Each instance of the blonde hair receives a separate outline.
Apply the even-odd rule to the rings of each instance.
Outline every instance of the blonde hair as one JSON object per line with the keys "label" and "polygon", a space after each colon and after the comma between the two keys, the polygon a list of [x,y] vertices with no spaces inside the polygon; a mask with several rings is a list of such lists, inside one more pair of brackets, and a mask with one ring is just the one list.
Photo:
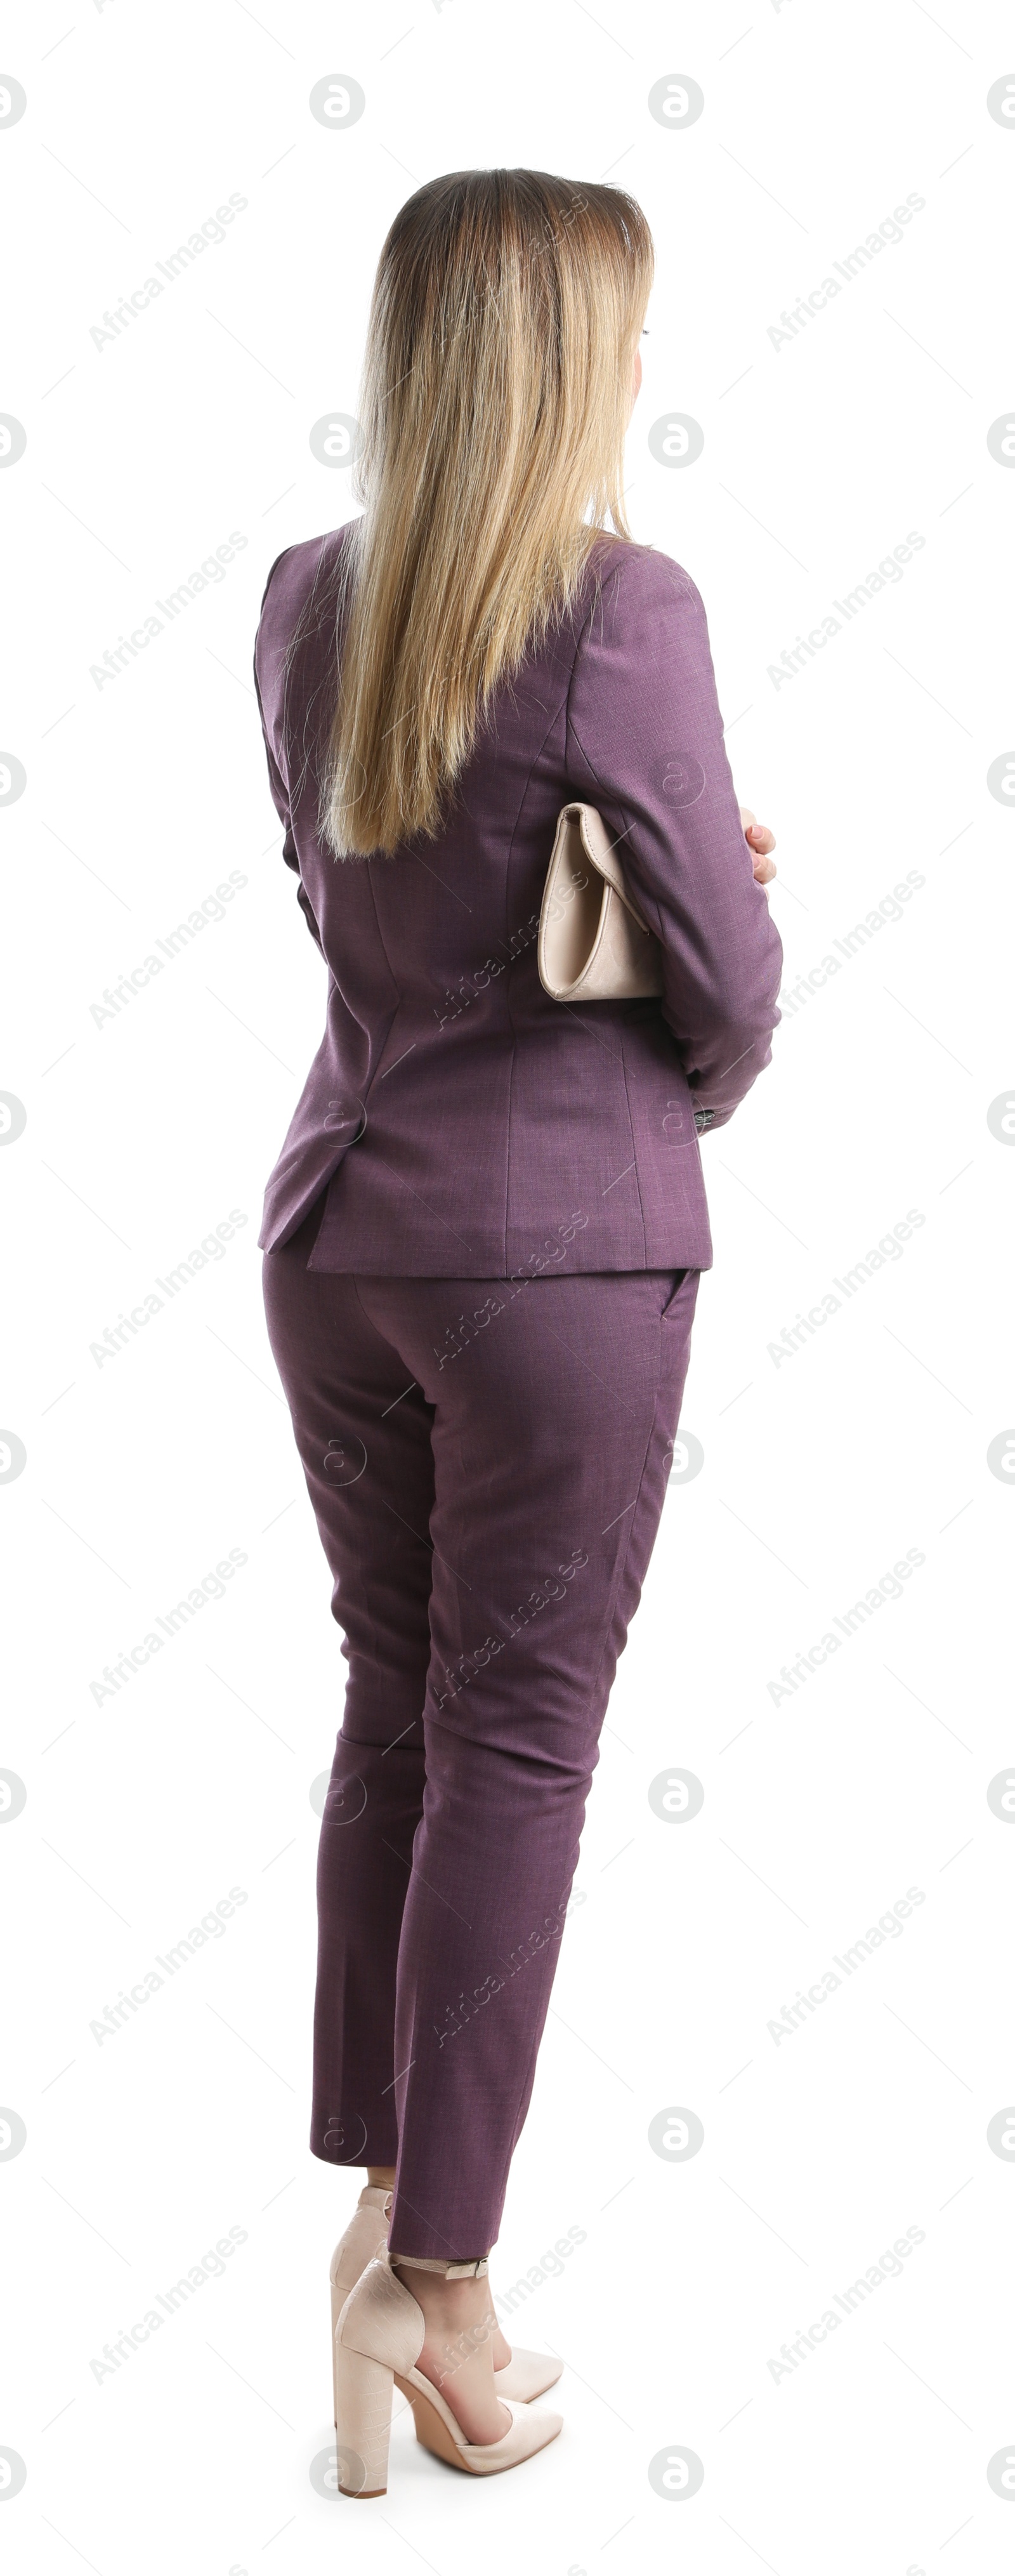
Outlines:
{"label": "blonde hair", "polygon": [[435,834],[494,688],[572,604],[591,550],[609,517],[618,536],[631,540],[621,490],[634,358],[653,275],[652,235],[640,207],[622,190],[522,168],[444,174],[421,187],[398,212],[381,252],[370,311],[360,411],[363,440],[352,486],[365,508],[343,545],[335,620],[341,642],[338,694],[324,760],[321,824],[325,839],[338,856],[388,854],[410,836]]}

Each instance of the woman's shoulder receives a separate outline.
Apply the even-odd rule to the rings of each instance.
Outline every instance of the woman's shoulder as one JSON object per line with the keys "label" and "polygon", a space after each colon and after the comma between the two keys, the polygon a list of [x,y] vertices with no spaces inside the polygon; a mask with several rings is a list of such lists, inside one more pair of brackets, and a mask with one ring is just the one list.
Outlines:
{"label": "woman's shoulder", "polygon": [[663,598],[669,596],[699,601],[700,595],[692,578],[684,566],[657,547],[613,535],[604,530],[590,552],[589,571],[599,588],[605,590],[607,585],[631,598]]}
{"label": "woman's shoulder", "polygon": [[292,544],[276,557],[268,572],[261,604],[260,633],[274,644],[289,639],[302,615],[319,600],[322,611],[333,608],[336,585],[348,539],[358,521],[352,520],[324,533]]}
{"label": "woman's shoulder", "polygon": [[265,713],[280,711],[296,661],[308,686],[319,671],[322,652],[333,653],[341,571],[348,538],[357,521],[350,521],[341,527],[289,546],[272,563],[266,580],[254,648],[255,673]]}

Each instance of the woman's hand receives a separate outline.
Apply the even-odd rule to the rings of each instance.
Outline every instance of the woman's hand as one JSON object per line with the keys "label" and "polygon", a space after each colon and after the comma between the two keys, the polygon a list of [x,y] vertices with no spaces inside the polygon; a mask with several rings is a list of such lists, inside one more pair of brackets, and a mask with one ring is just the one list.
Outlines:
{"label": "woman's hand", "polygon": [[766,885],[777,873],[769,855],[776,845],[774,836],[768,828],[757,823],[755,816],[750,810],[740,806],[739,810],[747,842],[752,854],[754,879],[761,884]]}

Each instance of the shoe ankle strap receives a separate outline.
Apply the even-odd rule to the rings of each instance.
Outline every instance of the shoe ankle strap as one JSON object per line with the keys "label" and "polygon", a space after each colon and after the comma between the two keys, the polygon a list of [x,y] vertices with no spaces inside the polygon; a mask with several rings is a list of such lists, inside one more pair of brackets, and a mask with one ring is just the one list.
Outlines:
{"label": "shoe ankle strap", "polygon": [[425,2269],[442,2275],[448,2279],[486,2276],[489,2267],[487,2256],[467,2261],[450,2261],[434,2258],[420,2258],[389,2254],[389,2259],[393,2267]]}

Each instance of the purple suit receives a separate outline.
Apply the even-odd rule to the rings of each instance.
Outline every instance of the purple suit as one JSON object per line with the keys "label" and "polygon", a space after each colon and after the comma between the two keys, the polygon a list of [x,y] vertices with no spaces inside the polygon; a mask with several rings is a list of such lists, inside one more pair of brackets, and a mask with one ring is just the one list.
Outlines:
{"label": "purple suit", "polygon": [[[605,1707],[665,1502],[699,1277],[712,1258],[695,1122],[724,1123],[768,1058],[781,951],[738,821],[699,594],[677,565],[650,550],[603,538],[576,613],[498,694],[438,838],[368,862],[337,863],[322,847],[316,824],[321,737],[332,711],[334,631],[329,579],[342,531],[280,557],[267,588],[255,658],[275,798],[303,910],[330,968],[326,1032],[267,1190],[262,1241],[267,1323],[332,1581],[349,1678],[320,1839],[312,2152],[333,2164],[397,2164],[391,2252],[471,2261],[498,2233],[512,2152],[527,2111]],[[664,946],[662,1000],[562,1007],[538,983],[535,934],[558,808],[576,797],[597,805],[619,844],[633,895]],[[598,2080],[581,2052],[583,2094]]]}
{"label": "purple suit", "polygon": [[[407,841],[393,858],[336,862],[318,836],[316,762],[304,753],[329,706],[334,627],[328,573],[346,531],[290,548],[269,576],[254,657],[273,789],[304,911],[330,969],[326,1030],[268,1185],[259,1244],[269,1252],[286,1243],[327,1181],[331,1186],[311,1268],[404,1275],[507,1277],[527,1267],[562,1226],[581,1220],[569,1267],[595,1271],[711,1265],[711,1245],[694,1114],[707,1126],[723,1124],[769,1059],[782,948],[745,844],[724,743],[703,605],[693,582],[672,560],[647,548],[604,537],[575,613],[497,694],[438,838]],[[576,797],[598,806],[617,844],[632,892],[664,949],[662,1000],[562,1006],[542,990],[535,961],[539,910],[559,806]],[[308,602],[310,631],[285,679],[285,653]]]}

